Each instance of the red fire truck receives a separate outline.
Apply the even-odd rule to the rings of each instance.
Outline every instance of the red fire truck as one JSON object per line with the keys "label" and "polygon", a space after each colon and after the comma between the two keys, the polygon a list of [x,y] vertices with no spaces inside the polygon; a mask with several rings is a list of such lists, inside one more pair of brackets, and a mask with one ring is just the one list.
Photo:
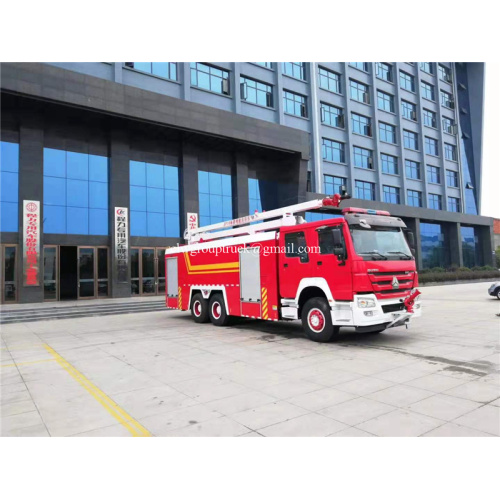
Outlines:
{"label": "red fire truck", "polygon": [[[353,327],[359,332],[378,333],[388,328],[408,324],[411,319],[421,314],[416,267],[413,255],[413,237],[402,220],[386,212],[356,208],[340,208],[340,202],[350,196],[332,196],[203,227],[185,230],[186,244],[166,250],[166,306],[171,309],[190,310],[195,323],[210,322],[218,326],[226,326],[232,317],[243,317],[274,321],[300,319],[308,338],[320,342],[330,341],[342,326]],[[299,213],[322,210],[334,214],[332,218],[307,223]]]}

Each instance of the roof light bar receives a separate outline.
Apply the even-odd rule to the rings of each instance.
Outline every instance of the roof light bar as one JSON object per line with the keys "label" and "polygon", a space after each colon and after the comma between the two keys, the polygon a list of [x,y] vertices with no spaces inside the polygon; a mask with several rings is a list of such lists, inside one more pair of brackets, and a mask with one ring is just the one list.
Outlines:
{"label": "roof light bar", "polygon": [[385,216],[390,216],[390,213],[387,211],[375,210],[371,209],[367,209],[352,207],[347,207],[342,209],[342,214],[355,213],[374,215]]}

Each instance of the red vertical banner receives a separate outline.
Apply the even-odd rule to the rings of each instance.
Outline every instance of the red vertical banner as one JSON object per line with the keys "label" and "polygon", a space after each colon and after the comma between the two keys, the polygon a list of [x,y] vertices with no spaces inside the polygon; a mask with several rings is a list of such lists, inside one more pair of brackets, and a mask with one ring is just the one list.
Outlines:
{"label": "red vertical banner", "polygon": [[23,200],[23,286],[40,286],[40,202],[32,200]]}

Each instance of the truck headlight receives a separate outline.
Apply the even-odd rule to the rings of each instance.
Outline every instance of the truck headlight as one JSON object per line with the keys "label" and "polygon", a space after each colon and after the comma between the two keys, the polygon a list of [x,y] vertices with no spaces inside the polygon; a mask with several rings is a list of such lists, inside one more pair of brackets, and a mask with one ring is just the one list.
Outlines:
{"label": "truck headlight", "polygon": [[371,299],[361,298],[357,298],[357,304],[359,308],[371,308],[376,306],[375,301],[376,300]]}

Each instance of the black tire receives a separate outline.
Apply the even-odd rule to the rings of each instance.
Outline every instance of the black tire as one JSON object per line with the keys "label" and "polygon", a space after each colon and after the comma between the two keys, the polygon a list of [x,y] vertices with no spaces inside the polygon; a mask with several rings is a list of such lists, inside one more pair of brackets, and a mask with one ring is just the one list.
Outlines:
{"label": "black tire", "polygon": [[317,342],[327,342],[331,341],[333,337],[337,335],[339,331],[339,327],[333,327],[330,308],[326,299],[318,297],[313,297],[306,302],[302,309],[301,316],[303,328],[308,339]]}
{"label": "black tire", "polygon": [[208,304],[208,300],[203,298],[202,293],[197,293],[192,297],[191,304],[191,315],[193,319],[196,323],[208,323],[209,319],[208,309],[209,310]]}
{"label": "black tire", "polygon": [[227,314],[224,300],[223,295],[219,293],[214,293],[210,299],[209,304],[208,312],[211,323],[216,326],[224,326],[228,325],[230,318]]}
{"label": "black tire", "polygon": [[499,288],[495,290],[496,298],[500,300],[500,288]]}

